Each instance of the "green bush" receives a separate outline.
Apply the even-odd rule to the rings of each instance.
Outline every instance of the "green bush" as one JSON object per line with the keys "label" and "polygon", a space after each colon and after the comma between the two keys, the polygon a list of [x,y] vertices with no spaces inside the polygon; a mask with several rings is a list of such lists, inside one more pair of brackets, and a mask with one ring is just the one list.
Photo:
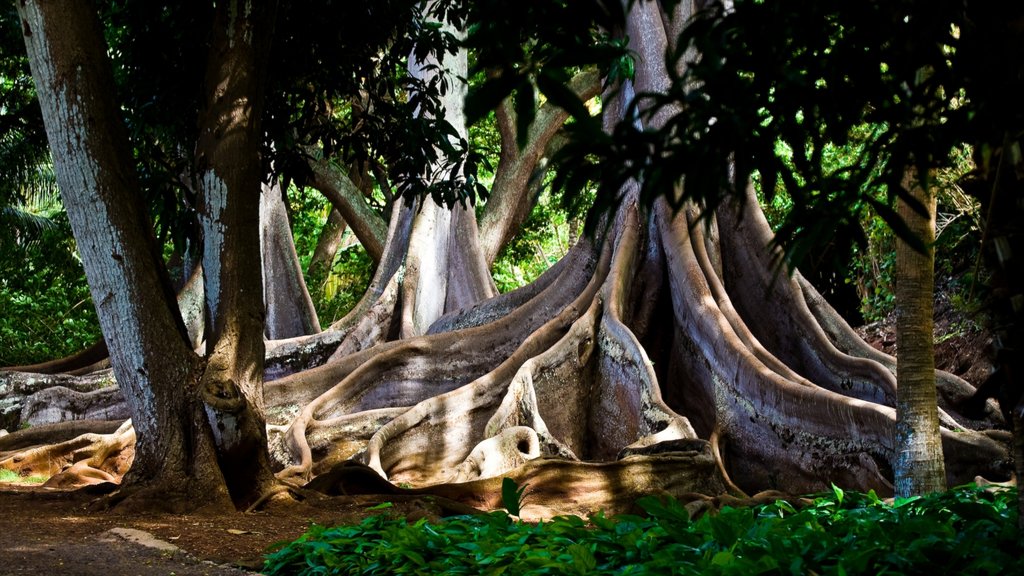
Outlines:
{"label": "green bush", "polygon": [[312,527],[305,535],[268,555],[263,569],[268,575],[356,574],[505,574],[524,575],[557,574],[835,574],[931,573],[940,574],[1024,574],[1024,547],[1016,522],[1016,489],[990,493],[971,486],[943,493],[886,504],[874,494],[845,493],[839,489],[814,497],[811,504],[798,510],[784,501],[750,508],[726,508],[693,521],[679,502],[648,497],[637,502],[647,514],[605,518],[601,513],[585,520],[571,515],[536,524],[515,521],[501,511],[479,516],[456,516],[434,524],[422,519],[414,523],[374,515],[356,526]]}
{"label": "green bush", "polygon": [[372,260],[360,244],[340,251],[336,256],[330,273],[326,274],[314,272],[308,275],[308,282],[321,325],[326,326],[342,318],[356,305],[367,289],[374,273],[374,265]]}
{"label": "green bush", "polygon": [[502,293],[510,291],[532,282],[568,252],[580,233],[581,224],[579,219],[574,221],[568,213],[557,204],[555,199],[547,194],[542,194],[537,204],[515,238],[503,249],[493,265],[492,272],[498,290]]}
{"label": "green bush", "polygon": [[81,350],[99,340],[100,330],[83,269],[75,251],[75,243],[63,212],[47,218],[48,223],[31,242],[19,242],[0,237],[0,366],[30,364],[67,356]]}

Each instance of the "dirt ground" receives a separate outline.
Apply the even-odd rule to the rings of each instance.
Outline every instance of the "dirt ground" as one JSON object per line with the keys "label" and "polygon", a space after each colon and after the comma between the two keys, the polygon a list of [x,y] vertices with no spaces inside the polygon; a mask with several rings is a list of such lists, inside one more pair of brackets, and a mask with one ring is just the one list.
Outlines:
{"label": "dirt ground", "polygon": [[[91,511],[90,506],[97,496],[77,492],[58,491],[32,486],[0,484],[0,576],[37,574],[69,574],[87,576],[234,576],[259,573],[264,553],[273,543],[294,540],[313,523],[329,525],[358,522],[365,517],[379,512],[366,509],[388,497],[334,498],[317,502],[315,507],[301,503],[275,504],[265,511],[219,515],[120,514],[115,511]],[[389,514],[415,517],[423,514],[423,508],[414,502],[405,502],[388,509]]]}
{"label": "dirt ground", "polygon": [[[957,308],[952,302],[951,291],[939,288],[936,293],[934,320],[934,335],[936,368],[959,376],[975,386],[981,385],[993,369],[990,356],[991,333],[985,328],[985,319],[970,314]],[[897,355],[896,344],[895,313],[884,320],[856,328],[857,333],[875,348],[891,355]]]}

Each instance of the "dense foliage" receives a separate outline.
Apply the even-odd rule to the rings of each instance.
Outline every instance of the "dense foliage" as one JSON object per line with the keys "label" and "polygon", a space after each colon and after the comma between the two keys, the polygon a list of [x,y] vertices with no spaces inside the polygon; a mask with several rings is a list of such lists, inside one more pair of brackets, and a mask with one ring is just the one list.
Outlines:
{"label": "dense foliage", "polygon": [[372,516],[356,526],[312,527],[305,535],[267,556],[266,574],[698,574],[858,574],[911,573],[1024,574],[1024,544],[1016,527],[1015,490],[987,491],[969,486],[947,492],[886,503],[873,494],[845,493],[839,489],[815,497],[799,510],[784,501],[748,508],[727,507],[694,520],[681,504],[649,497],[637,502],[646,514],[608,517],[598,514],[585,521],[572,515],[534,524],[516,521],[500,512],[479,516],[458,516],[436,523]]}
{"label": "dense foliage", "polygon": [[0,322],[0,366],[31,364],[66,356],[79,352],[99,339],[100,330],[81,266],[77,262],[75,267],[67,270],[68,274],[51,275],[43,273],[26,278],[27,283],[17,289],[0,280],[0,309],[4,310]]}
{"label": "dense foliage", "polygon": [[99,339],[100,331],[82,266],[77,256],[76,245],[64,212],[55,194],[35,194],[30,201],[4,208],[14,225],[0,233],[0,356],[0,366],[31,364],[69,355],[81,350]]}
{"label": "dense foliage", "polygon": [[75,244],[59,200],[43,127],[18,23],[12,6],[0,11],[0,313],[0,366],[34,363],[77,352],[97,339],[99,331],[82,268],[75,254]]}
{"label": "dense foliage", "polygon": [[[859,225],[864,242],[857,244],[833,240],[810,246],[800,266],[800,271],[852,325],[883,320],[895,309],[895,271],[896,237],[892,229],[875,209],[867,207],[861,212]],[[975,168],[971,159],[971,146],[953,149],[948,167],[935,171],[933,181],[937,204],[937,218],[935,263],[936,283],[950,293],[961,311],[973,313],[980,307],[978,288],[985,272],[977,267],[983,227],[980,203],[959,185]],[[755,174],[753,180],[759,202],[772,228],[777,231],[784,227],[796,208],[796,201],[782,184],[778,185],[772,195],[765,192],[760,176]],[[855,161],[860,151],[857,145],[838,146],[829,144],[821,154],[822,169],[827,173],[839,172]],[[864,191],[883,203],[889,202],[886,183],[878,181],[881,175],[876,166],[875,183],[865,187]],[[792,171],[793,150],[780,141],[775,152]],[[870,133],[870,126],[859,126],[855,132]]]}
{"label": "dense foliage", "polygon": [[[1021,15],[1018,6],[911,0],[860,3],[735,0],[727,10],[722,2],[707,2],[668,53],[673,77],[669,90],[640,94],[633,104],[641,122],[620,124],[612,135],[602,132],[599,119],[586,116],[581,104],[544,90],[553,71],[568,62],[594,61],[604,65],[609,77],[630,77],[630,70],[608,43],[593,42],[591,47],[547,38],[553,13],[573,9],[572,39],[581,38],[588,23],[596,25],[613,16],[608,2],[599,1],[541,7],[530,4],[510,18],[526,21],[550,46],[545,50],[520,49],[519,27],[491,25],[482,53],[502,62],[488,83],[471,95],[468,110],[480,109],[508,94],[532,97],[531,82],[550,99],[574,113],[573,137],[552,161],[559,172],[553,184],[570,198],[589,183],[598,187],[597,207],[616,205],[624,182],[637,178],[648,200],[661,196],[677,207],[692,199],[711,207],[732,195],[743,195],[749,175],[760,174],[769,198],[780,188],[794,199],[794,208],[779,225],[777,240],[790,264],[799,264],[819,246],[835,243],[843,254],[855,243],[863,247],[867,239],[860,225],[870,210],[906,240],[920,247],[892,208],[895,196],[908,196],[901,183],[909,166],[922,175],[951,163],[950,156],[964,143],[976,144],[981,165],[994,160],[997,147],[1020,134],[1020,45],[1013,31]],[[839,165],[826,157],[838,146],[848,155]],[[668,112],[663,127],[650,127],[644,121]]]}

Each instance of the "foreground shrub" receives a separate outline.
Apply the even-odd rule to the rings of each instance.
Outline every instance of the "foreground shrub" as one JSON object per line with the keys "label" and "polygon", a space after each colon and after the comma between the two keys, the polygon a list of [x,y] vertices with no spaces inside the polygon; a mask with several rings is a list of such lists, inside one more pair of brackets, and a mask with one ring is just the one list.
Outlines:
{"label": "foreground shrub", "polygon": [[513,575],[568,574],[893,574],[897,573],[972,574],[1024,574],[1024,549],[1016,522],[1016,490],[989,492],[972,487],[964,487],[944,493],[886,503],[873,494],[845,493],[837,488],[798,510],[783,501],[751,508],[728,508],[692,521],[680,503],[648,497],[638,502],[645,516],[590,517],[588,521],[570,515],[534,525],[516,521],[503,513],[449,518],[440,523],[371,517],[356,526],[312,527],[306,534],[266,557],[265,574],[508,574]]}

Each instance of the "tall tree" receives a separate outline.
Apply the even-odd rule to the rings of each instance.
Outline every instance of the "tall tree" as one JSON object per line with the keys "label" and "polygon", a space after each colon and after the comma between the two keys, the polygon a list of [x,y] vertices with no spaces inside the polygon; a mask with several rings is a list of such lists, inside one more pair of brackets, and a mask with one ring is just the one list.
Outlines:
{"label": "tall tree", "polygon": [[[531,67],[477,58],[505,91],[489,92],[495,106],[512,93],[517,140],[530,138],[530,120],[539,118],[536,91],[569,110],[577,128],[598,144],[615,144],[619,138],[687,137],[705,144],[705,155],[688,159],[685,181],[667,165],[650,162],[603,166],[612,197],[592,212],[593,231],[538,280],[518,290],[438,313],[436,308],[403,333],[409,294],[426,293],[447,306],[450,288],[409,272],[410,253],[450,254],[433,235],[411,237],[421,212],[406,204],[393,206],[374,279],[364,298],[349,316],[315,336],[267,343],[265,396],[270,452],[279,478],[294,480],[320,476],[312,486],[330,490],[338,482],[351,492],[366,478],[364,466],[334,466],[353,458],[391,481],[435,486],[434,490],[483,506],[499,506],[501,475],[534,486],[534,505],[619,509],[641,492],[720,492],[730,478],[742,489],[818,490],[831,483],[891,493],[897,458],[895,443],[897,393],[892,360],[850,336],[849,328],[801,278],[775,274],[780,252],[749,188],[741,156],[722,153],[737,135],[728,132],[734,118],[723,115],[685,132],[672,132],[711,100],[703,97],[672,101],[679,74],[718,61],[711,42],[699,61],[666,62],[664,54],[686,52],[688,43],[675,44],[676,33],[691,16],[689,3],[637,2],[615,23],[610,4],[602,18],[617,39],[599,38],[602,50],[627,46],[635,58],[610,69],[598,129],[586,133],[588,113],[550,59]],[[983,433],[951,430],[971,424],[950,408],[939,413],[949,482],[1000,473],[1006,448]],[[547,10],[538,27],[586,46],[595,40],[593,22],[569,18],[573,3],[543,3],[506,14],[512,24]],[[943,406],[969,393],[971,387],[951,375],[938,374]],[[538,29],[489,20],[473,28],[475,35],[530,34]],[[540,58],[553,54],[546,44],[523,40],[515,48]],[[738,184],[746,200],[717,202],[723,184]],[[230,330],[207,340],[213,354],[232,343]],[[755,76],[729,75],[739,96]],[[419,127],[444,114],[415,115]],[[217,286],[209,308],[224,309]],[[750,38],[722,33],[721,43]],[[410,156],[437,150],[408,146]],[[238,346],[252,360],[254,343]],[[644,152],[665,150],[642,140]],[[422,81],[407,93],[424,94]],[[753,127],[767,123],[756,112]],[[218,220],[207,208],[209,225]]]}
{"label": "tall tree", "polygon": [[896,495],[903,497],[944,490],[946,485],[935,384],[935,366],[933,336],[935,199],[927,183],[912,175],[907,176],[906,187],[925,210],[924,214],[915,210],[905,201],[899,201],[899,213],[910,230],[926,247],[923,251],[901,240],[897,244],[896,264],[897,364],[897,415],[896,442],[897,456],[894,468]]}
{"label": "tall tree", "polygon": [[[259,267],[252,273],[252,262],[259,262],[257,229],[240,225],[247,220],[244,210],[258,210],[259,170],[257,151],[259,99],[253,74],[260,70],[256,41],[272,20],[273,8],[253,11],[234,2],[220,7],[210,59],[209,100],[199,147],[207,221],[207,299],[211,324],[207,362],[195,355],[140,199],[127,139],[112,90],[114,85],[96,10],[87,2],[27,2],[17,5],[50,143],[54,151],[58,182],[80,249],[117,380],[131,414],[135,440],[134,458],[126,483],[145,504],[203,502],[219,505],[254,501],[273,479],[268,466],[261,400],[262,314],[245,295],[259,294]],[[244,265],[245,250],[257,250]]]}

